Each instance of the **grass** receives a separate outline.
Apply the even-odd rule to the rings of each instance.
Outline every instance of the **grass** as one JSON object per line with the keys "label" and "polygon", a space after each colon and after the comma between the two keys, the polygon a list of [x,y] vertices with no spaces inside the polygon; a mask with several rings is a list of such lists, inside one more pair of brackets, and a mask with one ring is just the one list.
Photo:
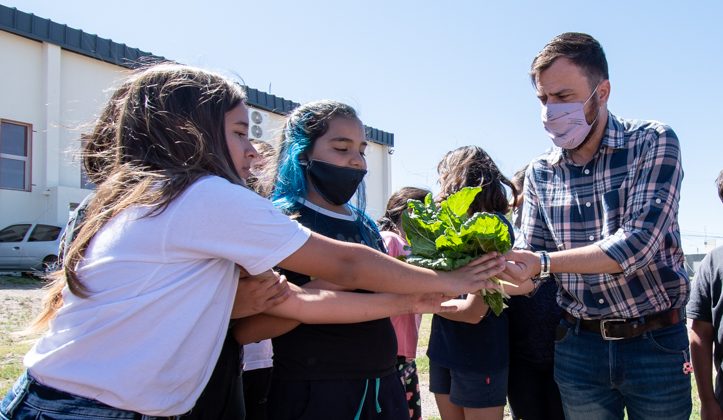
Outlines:
{"label": "grass", "polygon": [[40,280],[38,278],[22,275],[0,275],[0,288],[4,288],[10,286],[29,286],[34,287],[38,285]]}
{"label": "grass", "polygon": [[[32,341],[25,337],[18,336],[16,333],[28,325],[39,309],[37,300],[30,297],[15,294],[11,295],[3,294],[0,298],[0,396],[4,396],[16,379],[23,372],[22,358],[32,346]],[[24,289],[41,287],[42,283],[35,278],[19,276],[0,276],[0,289]]]}

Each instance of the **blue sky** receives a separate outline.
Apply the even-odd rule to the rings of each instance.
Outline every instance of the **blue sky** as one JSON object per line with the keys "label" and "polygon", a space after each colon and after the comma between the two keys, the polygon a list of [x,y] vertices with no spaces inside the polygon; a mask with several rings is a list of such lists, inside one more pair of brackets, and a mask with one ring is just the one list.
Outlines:
{"label": "blue sky", "polygon": [[555,35],[569,31],[587,32],[599,40],[607,53],[612,91],[608,109],[621,117],[660,120],[670,125],[680,137],[685,175],[681,198],[679,218],[685,252],[702,251],[705,238],[723,244],[723,206],[717,197],[714,181],[723,166],[723,137],[718,126],[723,120],[723,26],[723,2],[714,0],[682,2],[665,1],[547,2],[529,1],[467,2],[377,1],[353,2],[323,1],[177,1],[127,0],[120,2],[89,1],[3,0],[5,5],[185,63],[237,74],[250,86],[300,102],[332,97],[355,106],[366,124],[395,133],[392,182],[395,189],[409,184],[436,189],[436,163],[447,150],[472,143],[483,146],[508,176],[551,145],[539,122],[540,108],[527,74],[532,57]]}

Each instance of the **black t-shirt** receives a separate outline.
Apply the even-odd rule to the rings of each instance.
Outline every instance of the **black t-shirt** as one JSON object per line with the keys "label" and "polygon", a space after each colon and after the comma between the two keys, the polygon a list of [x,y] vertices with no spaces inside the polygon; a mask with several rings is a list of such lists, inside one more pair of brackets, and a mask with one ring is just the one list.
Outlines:
{"label": "black t-shirt", "polygon": [[691,285],[690,299],[686,308],[687,318],[711,323],[713,327],[714,353],[714,359],[716,371],[715,396],[719,403],[723,408],[723,375],[721,371],[723,367],[723,327],[722,323],[723,313],[723,246],[714,249],[702,260]]}
{"label": "black t-shirt", "polygon": [[[290,332],[273,339],[274,359],[274,375],[281,380],[353,379],[382,377],[394,372],[397,344],[393,328],[389,318],[379,320],[350,324],[330,324],[312,325],[302,324]],[[347,217],[322,209],[309,203],[301,207],[297,221],[315,232],[334,239],[350,242],[361,243],[383,252],[383,242],[376,229],[360,213]],[[298,273],[281,270],[290,282],[302,286],[310,281],[309,277]],[[360,293],[370,293],[362,290],[356,290]],[[319,264],[325,263],[320,259]]]}

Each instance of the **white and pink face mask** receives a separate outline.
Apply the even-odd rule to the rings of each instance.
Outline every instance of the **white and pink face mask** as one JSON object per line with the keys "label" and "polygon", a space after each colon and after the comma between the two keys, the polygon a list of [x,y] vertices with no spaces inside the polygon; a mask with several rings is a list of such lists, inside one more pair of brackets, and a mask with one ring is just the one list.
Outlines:
{"label": "white and pink face mask", "polygon": [[589,133],[592,127],[599,115],[599,107],[594,122],[588,124],[585,116],[584,107],[593,96],[597,90],[599,83],[585,102],[547,104],[542,106],[541,115],[542,122],[545,129],[555,145],[564,149],[574,149],[582,143]]}

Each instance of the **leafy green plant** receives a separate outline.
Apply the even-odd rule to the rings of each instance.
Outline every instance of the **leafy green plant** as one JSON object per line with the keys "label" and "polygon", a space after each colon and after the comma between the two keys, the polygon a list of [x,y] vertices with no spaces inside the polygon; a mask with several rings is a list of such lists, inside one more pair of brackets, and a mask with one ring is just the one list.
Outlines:
{"label": "leafy green plant", "polygon": [[[476,196],[481,192],[481,187],[465,187],[437,205],[429,193],[424,201],[412,200],[408,202],[409,212],[402,215],[402,225],[412,252],[405,260],[411,264],[436,270],[451,271],[465,265],[484,254],[495,251],[505,253],[512,247],[508,225],[497,215],[484,212],[477,212],[468,216],[468,210]],[[504,292],[500,279],[491,279],[498,285],[499,289],[484,289],[479,292],[495,314],[499,315],[505,307],[504,298],[510,297]]]}

